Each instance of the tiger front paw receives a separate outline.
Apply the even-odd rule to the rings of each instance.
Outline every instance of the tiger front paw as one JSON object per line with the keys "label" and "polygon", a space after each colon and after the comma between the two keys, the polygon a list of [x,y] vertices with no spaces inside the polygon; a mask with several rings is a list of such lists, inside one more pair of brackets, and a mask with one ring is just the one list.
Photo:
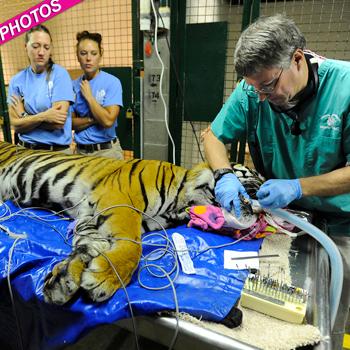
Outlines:
{"label": "tiger front paw", "polygon": [[85,266],[84,262],[77,256],[76,257],[67,259],[55,265],[51,273],[47,275],[45,280],[43,292],[45,301],[48,303],[60,305],[64,304],[69,301],[80,287],[81,277],[82,271],[84,270]]}

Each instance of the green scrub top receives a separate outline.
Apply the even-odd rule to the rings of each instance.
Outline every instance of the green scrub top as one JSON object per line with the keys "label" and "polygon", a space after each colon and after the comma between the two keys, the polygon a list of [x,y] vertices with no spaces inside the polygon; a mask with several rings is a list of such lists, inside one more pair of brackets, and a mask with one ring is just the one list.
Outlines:
{"label": "green scrub top", "polygon": [[[239,139],[245,135],[250,146],[255,142],[259,145],[264,174],[267,178],[290,179],[320,175],[350,164],[350,62],[331,60],[324,60],[318,69],[319,81],[319,87],[317,93],[303,111],[299,112],[301,135],[291,135],[290,128],[293,120],[285,114],[276,112],[272,110],[267,100],[261,102],[255,97],[248,96],[246,91],[242,90],[243,80],[237,87],[231,95],[213,122],[211,128],[215,136],[224,143],[229,143],[234,139]],[[350,193],[327,197],[307,196],[292,203],[301,208],[319,212],[327,221],[329,234],[350,236]]]}

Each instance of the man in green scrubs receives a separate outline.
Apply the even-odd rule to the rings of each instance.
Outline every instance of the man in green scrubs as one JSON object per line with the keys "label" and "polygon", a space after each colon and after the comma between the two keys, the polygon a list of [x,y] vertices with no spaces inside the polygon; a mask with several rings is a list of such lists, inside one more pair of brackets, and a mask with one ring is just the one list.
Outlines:
{"label": "man in green scrubs", "polygon": [[213,122],[210,130],[204,137],[204,146],[207,159],[214,172],[216,180],[215,193],[220,204],[228,210],[240,215],[240,200],[243,196],[248,197],[243,187],[232,172],[225,145],[234,139],[247,138],[250,151],[255,166],[268,180],[259,189],[257,196],[262,208],[283,208],[291,203],[299,208],[311,210],[327,221],[328,233],[336,243],[343,257],[345,278],[341,302],[332,336],[333,349],[341,349],[342,339],[349,310],[350,298],[350,186],[350,102],[350,62],[327,59],[307,50],[305,38],[293,21],[282,14],[259,19],[245,30],[238,41],[235,51],[234,62],[237,74],[244,78],[238,85]]}

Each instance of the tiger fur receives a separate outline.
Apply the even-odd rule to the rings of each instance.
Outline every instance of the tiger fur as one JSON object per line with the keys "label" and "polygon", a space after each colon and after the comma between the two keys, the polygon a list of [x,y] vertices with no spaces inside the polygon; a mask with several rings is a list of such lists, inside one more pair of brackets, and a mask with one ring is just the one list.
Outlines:
{"label": "tiger fur", "polygon": [[214,196],[214,187],[215,183],[213,173],[205,162],[189,170],[163,161],[134,159],[126,161],[80,155],[66,155],[59,152],[30,150],[0,141],[0,197],[2,201],[10,199],[23,206],[36,206],[65,210],[70,217],[77,219],[72,245],[72,251],[68,257],[56,265],[46,278],[43,292],[46,303],[63,304],[69,301],[80,288],[86,290],[93,301],[101,302],[111,297],[121,286],[110,263],[115,267],[124,285],[128,284],[134,271],[137,267],[141,256],[141,245],[131,241],[141,242],[141,233],[161,228],[153,218],[165,227],[173,226],[184,221],[187,216],[185,209],[192,205],[201,205],[216,204]]}
{"label": "tiger fur", "polygon": [[[67,155],[58,152],[30,150],[2,142],[0,146],[0,198],[4,200],[11,199],[23,206],[38,206],[59,209],[66,209],[69,216],[78,219],[73,240],[73,250],[67,258],[55,266],[45,281],[44,292],[45,300],[50,303],[63,304],[70,300],[80,287],[86,290],[93,301],[108,300],[121,285],[107,260],[101,253],[107,256],[115,267],[125,285],[129,282],[134,271],[137,267],[141,256],[141,245],[129,240],[141,241],[141,232],[160,229],[159,224],[148,217],[153,217],[165,227],[183,222],[187,215],[185,208],[191,205],[215,203],[213,173],[205,163],[189,170],[161,161],[135,159],[128,161],[122,161],[98,157],[91,157],[79,155]],[[148,215],[143,215],[129,207],[117,207],[105,209],[120,204],[130,205]],[[123,238],[128,240],[117,240]]]}

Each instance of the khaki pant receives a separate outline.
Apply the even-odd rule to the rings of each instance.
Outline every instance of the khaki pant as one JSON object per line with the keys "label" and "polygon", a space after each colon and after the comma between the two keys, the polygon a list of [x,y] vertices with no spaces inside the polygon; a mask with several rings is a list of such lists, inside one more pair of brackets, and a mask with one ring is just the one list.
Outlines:
{"label": "khaki pant", "polygon": [[124,158],[122,148],[121,148],[119,140],[117,140],[112,146],[112,147],[113,148],[96,151],[90,153],[84,150],[76,148],[76,153],[79,154],[92,156],[96,156],[110,158],[114,159],[123,160]]}

